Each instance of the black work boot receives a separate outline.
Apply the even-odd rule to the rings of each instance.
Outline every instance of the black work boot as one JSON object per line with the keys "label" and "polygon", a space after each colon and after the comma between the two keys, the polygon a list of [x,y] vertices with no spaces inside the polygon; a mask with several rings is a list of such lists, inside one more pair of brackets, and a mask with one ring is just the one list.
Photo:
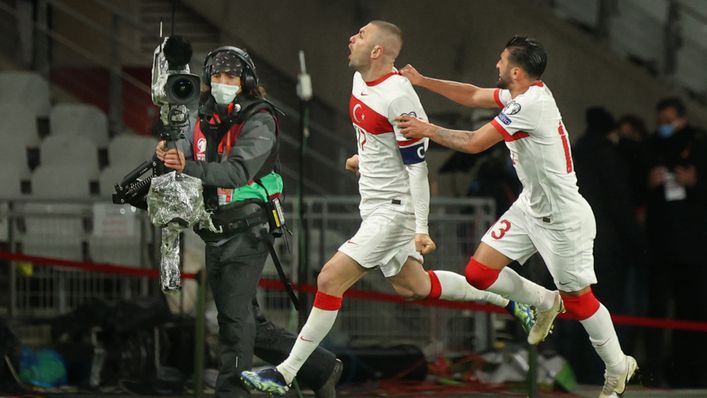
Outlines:
{"label": "black work boot", "polygon": [[341,377],[343,369],[343,364],[338,358],[329,377],[325,383],[318,389],[314,391],[314,398],[336,398],[336,385]]}

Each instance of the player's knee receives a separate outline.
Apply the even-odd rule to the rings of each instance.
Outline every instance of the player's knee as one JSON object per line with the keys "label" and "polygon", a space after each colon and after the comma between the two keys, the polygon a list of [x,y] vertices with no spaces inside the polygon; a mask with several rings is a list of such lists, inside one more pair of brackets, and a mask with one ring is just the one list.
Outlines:
{"label": "player's knee", "polygon": [[567,317],[571,319],[580,320],[586,320],[597,312],[601,305],[594,295],[591,289],[580,295],[572,295],[565,293],[561,293],[562,298],[565,308]]}
{"label": "player's knee", "polygon": [[397,278],[393,280],[391,284],[393,288],[398,295],[404,299],[409,300],[420,300],[425,298],[428,296],[428,292],[426,288],[426,284],[422,283],[415,283],[415,281],[406,280]]}
{"label": "player's knee", "polygon": [[333,289],[336,284],[336,276],[334,272],[329,268],[325,265],[320,272],[317,277],[317,286],[318,290],[322,291],[329,292]]}
{"label": "player's knee", "polygon": [[478,289],[485,290],[493,284],[497,280],[500,270],[493,269],[484,265],[476,260],[474,257],[471,257],[469,262],[467,265],[465,272],[466,279],[469,284]]}
{"label": "player's knee", "polygon": [[416,292],[407,287],[401,286],[396,284],[392,284],[393,288],[397,294],[401,297],[406,300],[413,300],[418,299]]}

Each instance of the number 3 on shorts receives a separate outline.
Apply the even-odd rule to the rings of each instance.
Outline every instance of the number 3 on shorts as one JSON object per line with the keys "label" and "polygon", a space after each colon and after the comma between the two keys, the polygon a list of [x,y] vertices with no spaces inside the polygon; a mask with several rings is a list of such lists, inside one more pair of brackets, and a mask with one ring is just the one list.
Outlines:
{"label": "number 3 on shorts", "polygon": [[501,226],[499,230],[493,230],[491,233],[491,237],[496,240],[503,238],[507,231],[509,231],[511,227],[511,223],[507,220],[505,219],[501,219],[497,224],[497,226]]}

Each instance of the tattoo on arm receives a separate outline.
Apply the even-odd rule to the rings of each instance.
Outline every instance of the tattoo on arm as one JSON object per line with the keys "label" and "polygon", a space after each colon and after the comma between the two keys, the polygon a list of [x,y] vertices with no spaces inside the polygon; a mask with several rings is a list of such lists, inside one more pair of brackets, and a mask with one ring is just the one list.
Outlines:
{"label": "tattoo on arm", "polygon": [[442,145],[460,152],[467,152],[470,150],[467,149],[471,142],[474,135],[473,131],[454,130],[442,128],[439,128],[431,138],[434,141]]}

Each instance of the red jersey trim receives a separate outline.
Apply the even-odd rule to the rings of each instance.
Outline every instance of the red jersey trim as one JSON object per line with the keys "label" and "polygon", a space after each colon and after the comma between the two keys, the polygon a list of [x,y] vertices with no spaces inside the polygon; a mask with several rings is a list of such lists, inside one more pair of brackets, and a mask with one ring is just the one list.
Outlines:
{"label": "red jersey trim", "polygon": [[544,87],[544,83],[540,80],[538,80],[531,84],[531,86],[533,86]]}
{"label": "red jersey trim", "polygon": [[526,132],[519,131],[514,134],[510,134],[496,119],[492,119],[491,123],[495,128],[503,137],[505,142],[510,142],[518,140],[528,137],[530,135]]}
{"label": "red jersey trim", "polygon": [[386,74],[375,80],[369,82],[365,82],[368,87],[377,85],[381,83],[390,77],[394,75],[400,74],[396,71],[392,71],[392,72]]}
{"label": "red jersey trim", "polygon": [[418,139],[413,139],[402,141],[397,141],[398,146],[402,148],[403,147],[407,147],[411,146],[420,142],[423,138],[416,138]]}
{"label": "red jersey trim", "polygon": [[570,147],[568,138],[561,122],[558,128],[558,132],[560,136],[563,147],[565,157],[566,165],[566,170],[569,175],[573,170],[573,163],[570,151]]}
{"label": "red jersey trim", "polygon": [[493,96],[494,100],[499,107],[500,108],[504,108],[504,106],[500,99],[500,93],[501,89],[500,88],[496,88],[494,91]]}

